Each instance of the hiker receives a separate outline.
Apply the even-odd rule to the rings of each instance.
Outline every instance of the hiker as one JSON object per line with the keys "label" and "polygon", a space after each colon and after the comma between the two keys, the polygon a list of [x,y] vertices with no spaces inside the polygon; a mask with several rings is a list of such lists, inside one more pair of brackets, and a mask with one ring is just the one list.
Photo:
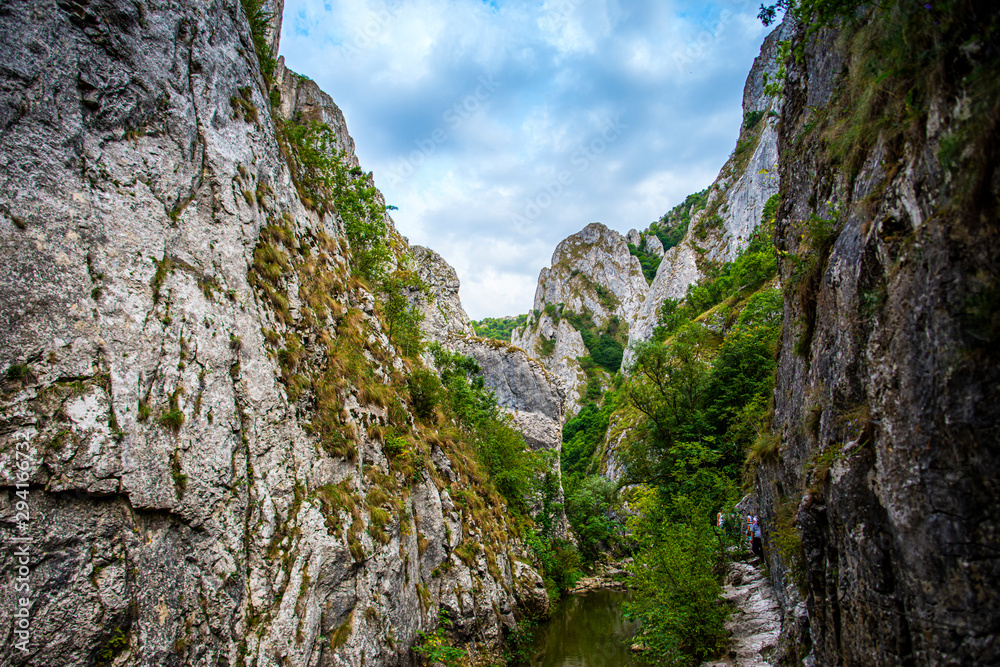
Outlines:
{"label": "hiker", "polygon": [[761,536],[761,530],[756,516],[753,517],[752,526],[751,550],[757,557],[763,560],[763,554]]}

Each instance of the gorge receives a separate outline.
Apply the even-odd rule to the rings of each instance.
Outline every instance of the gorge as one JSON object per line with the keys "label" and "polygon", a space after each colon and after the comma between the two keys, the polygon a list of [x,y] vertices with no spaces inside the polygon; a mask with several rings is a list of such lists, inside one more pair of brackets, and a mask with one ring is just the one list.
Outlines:
{"label": "gorge", "polygon": [[[764,658],[776,664],[993,664],[1000,662],[997,548],[998,378],[1000,39],[990,3],[796,3],[765,41],[745,83],[739,142],[715,181],[648,227],[623,234],[595,221],[560,243],[540,275],[532,309],[506,340],[478,336],[460,300],[458,273],[434,250],[410,243],[396,228],[332,98],[277,58],[283,3],[278,1],[21,0],[1,6],[0,180],[0,534],[5,553],[1,569],[2,665],[326,665],[515,664],[531,623],[546,616],[582,566],[630,555],[635,616],[650,659],[688,664],[725,655],[725,544],[740,552],[740,529],[713,530],[716,511],[760,516],[766,572],[781,615],[780,637]],[[691,607],[698,617],[681,628],[670,614]]]}

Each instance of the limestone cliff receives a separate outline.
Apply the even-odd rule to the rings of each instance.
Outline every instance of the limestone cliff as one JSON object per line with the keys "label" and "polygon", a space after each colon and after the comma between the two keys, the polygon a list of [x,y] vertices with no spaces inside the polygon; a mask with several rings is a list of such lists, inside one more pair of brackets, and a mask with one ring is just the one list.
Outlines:
{"label": "limestone cliff", "polygon": [[952,9],[899,3],[856,25],[807,37],[804,29],[795,32],[787,76],[779,135],[781,198],[776,234],[785,293],[785,319],[774,400],[773,435],[765,435],[757,449],[755,482],[770,570],[784,610],[785,659],[796,661],[807,654],[815,664],[929,665],[998,663],[1000,619],[996,470],[1000,461],[1000,384],[997,259],[1000,255],[997,107],[997,14],[987,2]]}
{"label": "limestone cliff", "polygon": [[[417,631],[435,628],[439,607],[455,621],[454,640],[490,647],[511,627],[517,606],[545,607],[547,599],[495,496],[471,504],[452,501],[456,491],[477,494],[460,447],[447,436],[416,427],[403,393],[406,365],[388,336],[378,298],[350,274],[359,249],[351,249],[341,217],[307,195],[307,186],[290,166],[294,151],[278,131],[279,117],[326,122],[353,180],[363,179],[339,110],[315,85],[277,65],[269,82],[260,70],[247,20],[238,0],[165,4],[111,0],[89,2],[7,2],[0,10],[0,40],[4,55],[0,93],[0,366],[4,373],[0,398],[0,534],[5,547],[25,537],[28,592],[15,596],[16,565],[8,558],[1,565],[0,622],[6,630],[0,661],[4,665],[412,665]],[[23,595],[31,631],[23,652],[11,630]],[[390,435],[407,432],[405,444]]]}
{"label": "limestone cliff", "polygon": [[556,479],[555,503],[559,506],[555,524],[555,534],[564,539],[569,537],[569,525],[564,512],[559,460],[562,442],[562,422],[566,412],[566,388],[558,376],[550,372],[538,361],[528,356],[523,350],[504,342],[475,336],[458,294],[460,285],[456,272],[439,254],[420,246],[413,246],[412,251],[418,274],[429,288],[427,294],[413,295],[425,316],[421,325],[428,339],[451,351],[460,353],[475,360],[480,368],[485,385],[493,392],[499,405],[506,409],[532,449],[552,452],[552,471]]}
{"label": "limestone cliff", "polygon": [[579,360],[588,354],[581,332],[565,318],[572,314],[589,316],[598,329],[612,324],[624,340],[634,317],[644,302],[647,285],[637,258],[631,257],[625,237],[599,223],[593,223],[560,243],[552,255],[551,267],[541,269],[533,307],[526,326],[512,332],[512,343],[538,358],[567,385],[569,392],[569,409],[573,412],[579,409],[588,379]]}
{"label": "limestone cliff", "polygon": [[[561,242],[553,255],[551,267],[541,269],[533,307],[527,326],[513,332],[511,342],[535,356],[566,383],[569,393],[568,412],[576,412],[581,406],[589,378],[579,360],[589,354],[579,330],[561,317],[561,313],[590,313],[598,328],[617,316],[625,348],[623,367],[630,363],[629,347],[650,337],[657,323],[660,307],[666,298],[682,299],[689,286],[699,281],[708,265],[732,260],[743,249],[759,223],[765,202],[778,190],[777,155],[777,131],[781,97],[764,93],[765,81],[776,76],[778,43],[789,36],[792,28],[783,24],[766,38],[748,76],[743,95],[743,124],[738,144],[708,191],[706,204],[694,213],[682,242],[668,250],[650,230],[630,230],[625,237],[596,222]],[[653,283],[647,284],[638,259],[629,255],[629,244],[661,259]]]}
{"label": "limestone cliff", "polygon": [[778,191],[778,113],[781,107],[781,97],[765,94],[765,81],[774,79],[778,68],[777,53],[779,42],[788,38],[791,23],[779,26],[766,38],[747,78],[743,98],[743,123],[737,146],[709,190],[706,206],[694,214],[686,234],[680,243],[664,253],[641,310],[634,315],[634,323],[629,333],[629,345],[648,339],[657,323],[660,307],[666,298],[679,299],[703,276],[706,263],[731,261],[746,244],[759,223],[763,208],[769,197]]}

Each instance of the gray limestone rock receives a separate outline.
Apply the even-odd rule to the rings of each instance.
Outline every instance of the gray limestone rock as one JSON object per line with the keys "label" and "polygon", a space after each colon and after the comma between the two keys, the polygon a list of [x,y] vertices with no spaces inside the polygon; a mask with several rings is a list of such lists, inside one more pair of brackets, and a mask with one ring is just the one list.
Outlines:
{"label": "gray limestone rock", "polygon": [[[354,453],[330,451],[316,422],[316,392],[288,373],[321,375],[330,343],[342,334],[363,341],[368,372],[384,387],[405,368],[385,335],[373,294],[347,281],[350,247],[336,215],[320,215],[300,199],[276,134],[273,112],[328,122],[348,165],[358,165],[342,116],[330,98],[279,62],[270,91],[260,71],[239,0],[166,4],[117,0],[85,3],[49,1],[6,3],[0,11],[0,40],[5,56],[0,97],[0,340],[0,542],[26,536],[31,634],[26,654],[7,642],[0,650],[3,665],[344,665],[410,665],[418,631],[434,629],[439,604],[454,613],[456,639],[497,645],[520,601],[541,606],[523,548],[503,526],[491,529],[444,499],[448,484],[468,484],[439,448],[430,452],[412,490],[384,451],[389,407],[348,377],[332,377],[338,417]],[[0,564],[0,623],[13,628],[15,563]],[[256,252],[267,244],[289,267],[265,289]],[[462,538],[484,545],[470,564],[453,553]],[[319,299],[310,282],[319,271],[330,280]],[[395,488],[392,502],[370,493],[382,484]],[[538,409],[558,416],[558,402],[537,399]],[[22,533],[15,520],[23,501],[29,518]],[[13,494],[25,482],[25,499]]]}
{"label": "gray limestone rock", "polygon": [[652,234],[644,236],[643,244],[643,248],[646,252],[662,257],[664,253],[663,245],[659,238]]}
{"label": "gray limestone rock", "polygon": [[410,250],[419,276],[431,291],[433,299],[420,299],[421,309],[425,317],[421,326],[426,336],[431,340],[444,341],[451,335],[475,335],[470,321],[462,306],[459,296],[460,281],[454,269],[434,251],[421,246],[411,246]]}
{"label": "gray limestone rock", "polygon": [[582,337],[565,318],[556,320],[561,312],[590,313],[597,327],[603,326],[613,317],[617,317],[624,332],[630,329],[646,298],[647,285],[638,259],[630,254],[624,237],[600,223],[593,223],[560,243],[553,254],[551,267],[542,269],[534,301],[535,313],[530,315],[526,326],[512,332],[512,343],[541,360],[549,370],[558,375],[568,388],[570,412],[577,411],[586,388],[587,378],[577,360],[587,354]]}
{"label": "gray limestone rock", "polygon": [[[963,198],[962,178],[991,178],[998,160],[995,131],[979,162],[942,163],[937,145],[961,132],[967,110],[960,86],[915,88],[912,104],[928,111],[914,136],[891,127],[862,153],[858,174],[846,174],[824,151],[826,129],[807,126],[825,103],[828,123],[852,118],[856,109],[837,100],[854,76],[858,53],[843,48],[851,39],[826,30],[806,42],[800,58],[790,60],[779,138],[782,197],[775,234],[785,292],[785,327],[779,352],[772,430],[781,441],[777,455],[760,462],[753,482],[771,576],[784,619],[781,659],[798,659],[807,651],[810,664],[995,664],[1000,662],[1000,613],[997,514],[1000,499],[995,472],[1000,462],[1000,386],[996,318],[977,319],[968,306],[998,286],[993,268],[1000,253],[995,215],[1000,197],[995,177],[978,198]],[[822,245],[800,225],[813,214],[834,221]],[[971,51],[942,67],[972,68],[979,57]],[[803,281],[796,261],[810,261],[810,277]],[[978,40],[974,20],[963,39]],[[778,549],[783,544],[801,542],[801,550]]]}

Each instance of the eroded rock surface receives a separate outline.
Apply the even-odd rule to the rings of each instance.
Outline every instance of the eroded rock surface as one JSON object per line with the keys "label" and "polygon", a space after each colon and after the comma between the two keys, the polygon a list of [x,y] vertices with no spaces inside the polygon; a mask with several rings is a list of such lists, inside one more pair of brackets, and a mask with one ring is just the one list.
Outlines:
{"label": "eroded rock surface", "polygon": [[[779,451],[758,466],[755,487],[771,574],[784,615],[783,657],[797,661],[804,653],[816,664],[995,664],[1000,662],[998,588],[997,467],[1000,462],[1000,368],[995,317],[969,308],[996,293],[997,221],[999,197],[995,127],[970,144],[962,159],[950,164],[940,159],[948,138],[974,132],[961,83],[946,76],[913,93],[913,131],[889,125],[857,155],[858,173],[844,172],[822,147],[827,135],[820,118],[851,124],[854,107],[841,104],[856,73],[856,54],[843,48],[853,37],[824,31],[808,41],[799,30],[791,47],[803,49],[788,71],[779,140],[782,199],[775,232],[785,293],[785,323],[778,363],[772,431],[782,439]],[[996,23],[994,11],[983,7],[977,19],[965,23],[942,70],[983,68],[979,21]],[[802,221],[824,220],[818,234]]]}
{"label": "eroded rock surface", "polygon": [[[410,665],[418,631],[433,629],[441,607],[455,620],[454,641],[494,646],[512,624],[519,604],[542,608],[541,582],[497,507],[476,520],[449,495],[467,484],[445,442],[429,442],[424,468],[410,471],[385,452],[389,420],[407,421],[406,406],[385,393],[405,368],[378,319],[375,296],[349,278],[350,248],[337,215],[322,215],[299,195],[275,131],[274,113],[328,122],[348,167],[358,164],[341,114],[329,97],[279,63],[270,89],[262,76],[239,0],[166,4],[126,2],[7,2],[0,11],[0,40],[5,56],[0,93],[0,325],[0,541],[28,536],[31,634],[26,654],[7,641],[0,649],[3,665]],[[370,379],[335,373],[335,341],[354,340]],[[9,558],[0,567],[0,624],[13,628],[15,565]],[[23,533],[16,523],[18,481],[27,481],[29,520]],[[468,559],[454,553],[463,542],[482,546]]]}

